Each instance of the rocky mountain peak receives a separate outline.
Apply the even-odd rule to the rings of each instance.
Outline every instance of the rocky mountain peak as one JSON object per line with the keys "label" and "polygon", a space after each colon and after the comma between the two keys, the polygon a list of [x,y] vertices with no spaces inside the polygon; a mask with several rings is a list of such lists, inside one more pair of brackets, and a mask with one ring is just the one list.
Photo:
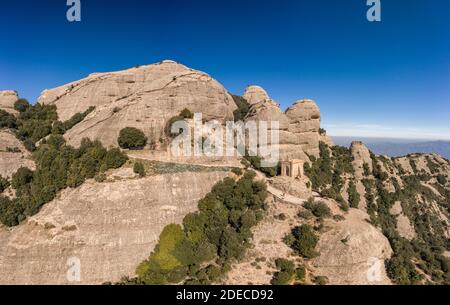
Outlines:
{"label": "rocky mountain peak", "polygon": [[271,100],[268,94],[262,87],[254,85],[248,87],[247,88],[243,96],[247,101],[250,105],[252,105],[266,101]]}
{"label": "rocky mountain peak", "polygon": [[167,60],[156,64],[143,66],[115,72],[93,74],[86,78],[54,89],[44,91],[39,99],[39,103],[56,105],[59,119],[63,121],[67,120],[77,113],[81,113],[94,106],[95,110],[82,122],[70,130],[65,136],[70,145],[78,146],[82,138],[98,139],[106,146],[117,146],[117,138],[121,129],[128,127],[133,127],[141,129],[149,139],[151,143],[157,143],[164,135],[164,127],[171,118],[178,115],[183,109],[188,109],[192,112],[202,113],[204,120],[209,121],[214,119],[223,122],[233,119],[233,111],[237,108],[232,98],[223,86],[206,73],[192,69],[172,61]]}

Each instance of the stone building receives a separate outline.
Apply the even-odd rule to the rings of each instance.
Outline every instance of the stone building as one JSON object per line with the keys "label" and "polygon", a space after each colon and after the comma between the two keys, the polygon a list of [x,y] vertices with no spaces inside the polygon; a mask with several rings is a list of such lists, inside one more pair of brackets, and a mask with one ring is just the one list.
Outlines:
{"label": "stone building", "polygon": [[281,164],[281,175],[293,178],[302,178],[304,175],[304,160],[294,159],[293,160],[287,161],[282,161]]}

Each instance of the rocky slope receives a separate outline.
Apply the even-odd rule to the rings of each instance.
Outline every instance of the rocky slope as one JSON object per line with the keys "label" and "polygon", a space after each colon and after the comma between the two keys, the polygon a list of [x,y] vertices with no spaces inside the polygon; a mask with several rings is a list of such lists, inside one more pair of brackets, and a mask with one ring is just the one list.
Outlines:
{"label": "rocky slope", "polygon": [[109,281],[118,281],[124,276],[132,276],[137,265],[148,256],[157,242],[159,234],[163,227],[171,223],[179,223],[186,214],[196,210],[198,201],[210,190],[213,185],[228,175],[226,172],[189,172],[158,175],[140,179],[135,176],[131,168],[110,173],[110,181],[99,183],[91,181],[76,189],[67,189],[60,194],[57,199],[46,205],[39,214],[29,219],[23,224],[11,230],[0,228],[0,284],[71,284],[67,278],[68,263],[71,258],[79,258],[81,265],[81,281],[72,284],[100,284]]}
{"label": "rocky slope", "polygon": [[0,175],[4,177],[10,177],[21,167],[27,167],[34,170],[35,165],[31,158],[31,154],[27,151],[23,145],[15,136],[12,131],[5,129],[0,130]]}

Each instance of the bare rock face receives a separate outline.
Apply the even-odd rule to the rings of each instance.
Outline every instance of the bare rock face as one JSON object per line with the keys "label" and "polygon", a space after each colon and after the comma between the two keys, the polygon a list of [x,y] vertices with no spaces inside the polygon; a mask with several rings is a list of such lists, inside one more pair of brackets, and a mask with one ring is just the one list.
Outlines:
{"label": "bare rock face", "polygon": [[333,145],[331,139],[325,135],[320,135],[320,109],[313,100],[300,100],[295,103],[285,112],[281,110],[279,104],[270,98],[265,90],[257,86],[252,86],[246,89],[244,96],[249,102],[251,106],[250,111],[245,121],[279,121],[279,148],[281,159],[300,159],[309,162],[309,155],[319,156],[319,142],[323,141],[330,145]]}
{"label": "bare rock face", "polygon": [[[186,214],[196,210],[198,201],[210,191],[213,185],[228,175],[224,172],[186,172],[184,173],[159,175],[140,179],[126,179],[113,182],[99,183],[90,180],[77,189],[66,189],[53,201],[45,205],[40,213],[31,218],[25,223],[10,230],[0,227],[0,284],[99,284],[109,281],[118,281],[124,276],[133,276],[137,265],[149,256],[157,242],[163,227],[171,223],[180,223]],[[81,282],[71,282],[67,275],[73,262],[81,264]]]}
{"label": "bare rock face", "polygon": [[353,141],[355,142],[352,142],[351,147],[350,147],[352,155],[354,159],[353,164],[353,166],[355,170],[355,176],[361,179],[364,175],[364,164],[367,164],[371,172],[372,170],[372,161],[369,149],[361,142],[357,141]]}
{"label": "bare rock face", "polygon": [[266,91],[261,87],[259,86],[248,86],[243,96],[247,101],[250,105],[252,105],[266,101],[270,100],[270,98]]}
{"label": "bare rock face", "polygon": [[281,110],[279,105],[274,100],[268,99],[262,102],[252,105],[246,119],[248,121],[255,121],[257,122],[262,121],[267,121],[271,129],[270,122],[273,121],[279,122],[279,130],[287,131],[289,127],[289,120]]}
{"label": "bare rock face", "polygon": [[316,250],[320,253],[319,257],[313,260],[316,275],[327,276],[332,284],[342,285],[346,284],[367,285],[392,284],[386,274],[384,261],[392,256],[392,250],[386,237],[374,227],[365,220],[369,218],[367,214],[359,210],[352,209],[346,217],[345,221],[335,222],[330,220],[326,222],[326,226],[330,227],[329,231],[322,233]]}
{"label": "bare rock face", "polygon": [[19,98],[17,92],[8,90],[9,91],[0,91],[0,109],[15,115],[18,113],[14,108],[14,106],[15,102],[20,99]]}
{"label": "bare rock face", "polygon": [[35,167],[34,160],[33,162],[31,158],[31,154],[27,151],[23,145],[15,136],[10,130],[4,129],[0,131],[0,175],[4,177],[10,177],[21,167],[27,167],[33,170]]}
{"label": "bare rock face", "polygon": [[307,183],[310,179],[304,178],[302,180],[279,176],[271,179],[270,181],[271,185],[277,189],[281,190],[287,194],[294,196],[298,198],[306,200],[312,197],[312,189],[307,187]]}
{"label": "bare rock face", "polygon": [[97,107],[94,111],[65,135],[69,144],[78,146],[82,138],[98,139],[106,146],[118,146],[117,138],[121,129],[128,127],[140,128],[149,138],[150,142],[157,143],[164,135],[164,128],[169,119],[177,115],[186,108],[193,112],[202,113],[205,121],[215,120],[222,122],[233,120],[233,111],[237,108],[233,100],[224,87],[205,73],[191,69],[172,61],[164,61],[158,64],[139,67],[117,72],[93,74],[86,78],[51,90],[44,91],[39,99],[41,104],[56,104],[60,120],[67,120],[76,113],[83,112],[92,106]]}

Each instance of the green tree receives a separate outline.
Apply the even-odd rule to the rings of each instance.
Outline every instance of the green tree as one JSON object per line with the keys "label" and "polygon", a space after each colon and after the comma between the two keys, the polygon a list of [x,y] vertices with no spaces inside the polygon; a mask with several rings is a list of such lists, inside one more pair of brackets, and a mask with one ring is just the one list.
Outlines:
{"label": "green tree", "polygon": [[143,149],[147,143],[148,139],[142,131],[138,129],[130,127],[128,127],[121,130],[119,135],[118,142],[120,147],[124,149],[129,149],[136,150]]}
{"label": "green tree", "polygon": [[14,109],[22,113],[28,110],[31,106],[29,102],[25,99],[18,99],[14,104]]}
{"label": "green tree", "polygon": [[0,194],[6,189],[10,186],[10,182],[5,178],[3,178],[0,174]]}
{"label": "green tree", "polygon": [[145,177],[146,175],[145,168],[142,162],[135,162],[134,165],[133,169],[134,173],[138,174],[141,177]]}
{"label": "green tree", "polygon": [[291,233],[285,239],[286,244],[292,248],[297,254],[305,258],[314,258],[317,254],[315,248],[319,240],[314,231],[312,227],[308,225],[301,225],[301,226],[294,228]]}
{"label": "green tree", "polygon": [[360,203],[361,198],[359,193],[357,191],[354,181],[350,181],[348,189],[348,200],[351,208],[358,208]]}

